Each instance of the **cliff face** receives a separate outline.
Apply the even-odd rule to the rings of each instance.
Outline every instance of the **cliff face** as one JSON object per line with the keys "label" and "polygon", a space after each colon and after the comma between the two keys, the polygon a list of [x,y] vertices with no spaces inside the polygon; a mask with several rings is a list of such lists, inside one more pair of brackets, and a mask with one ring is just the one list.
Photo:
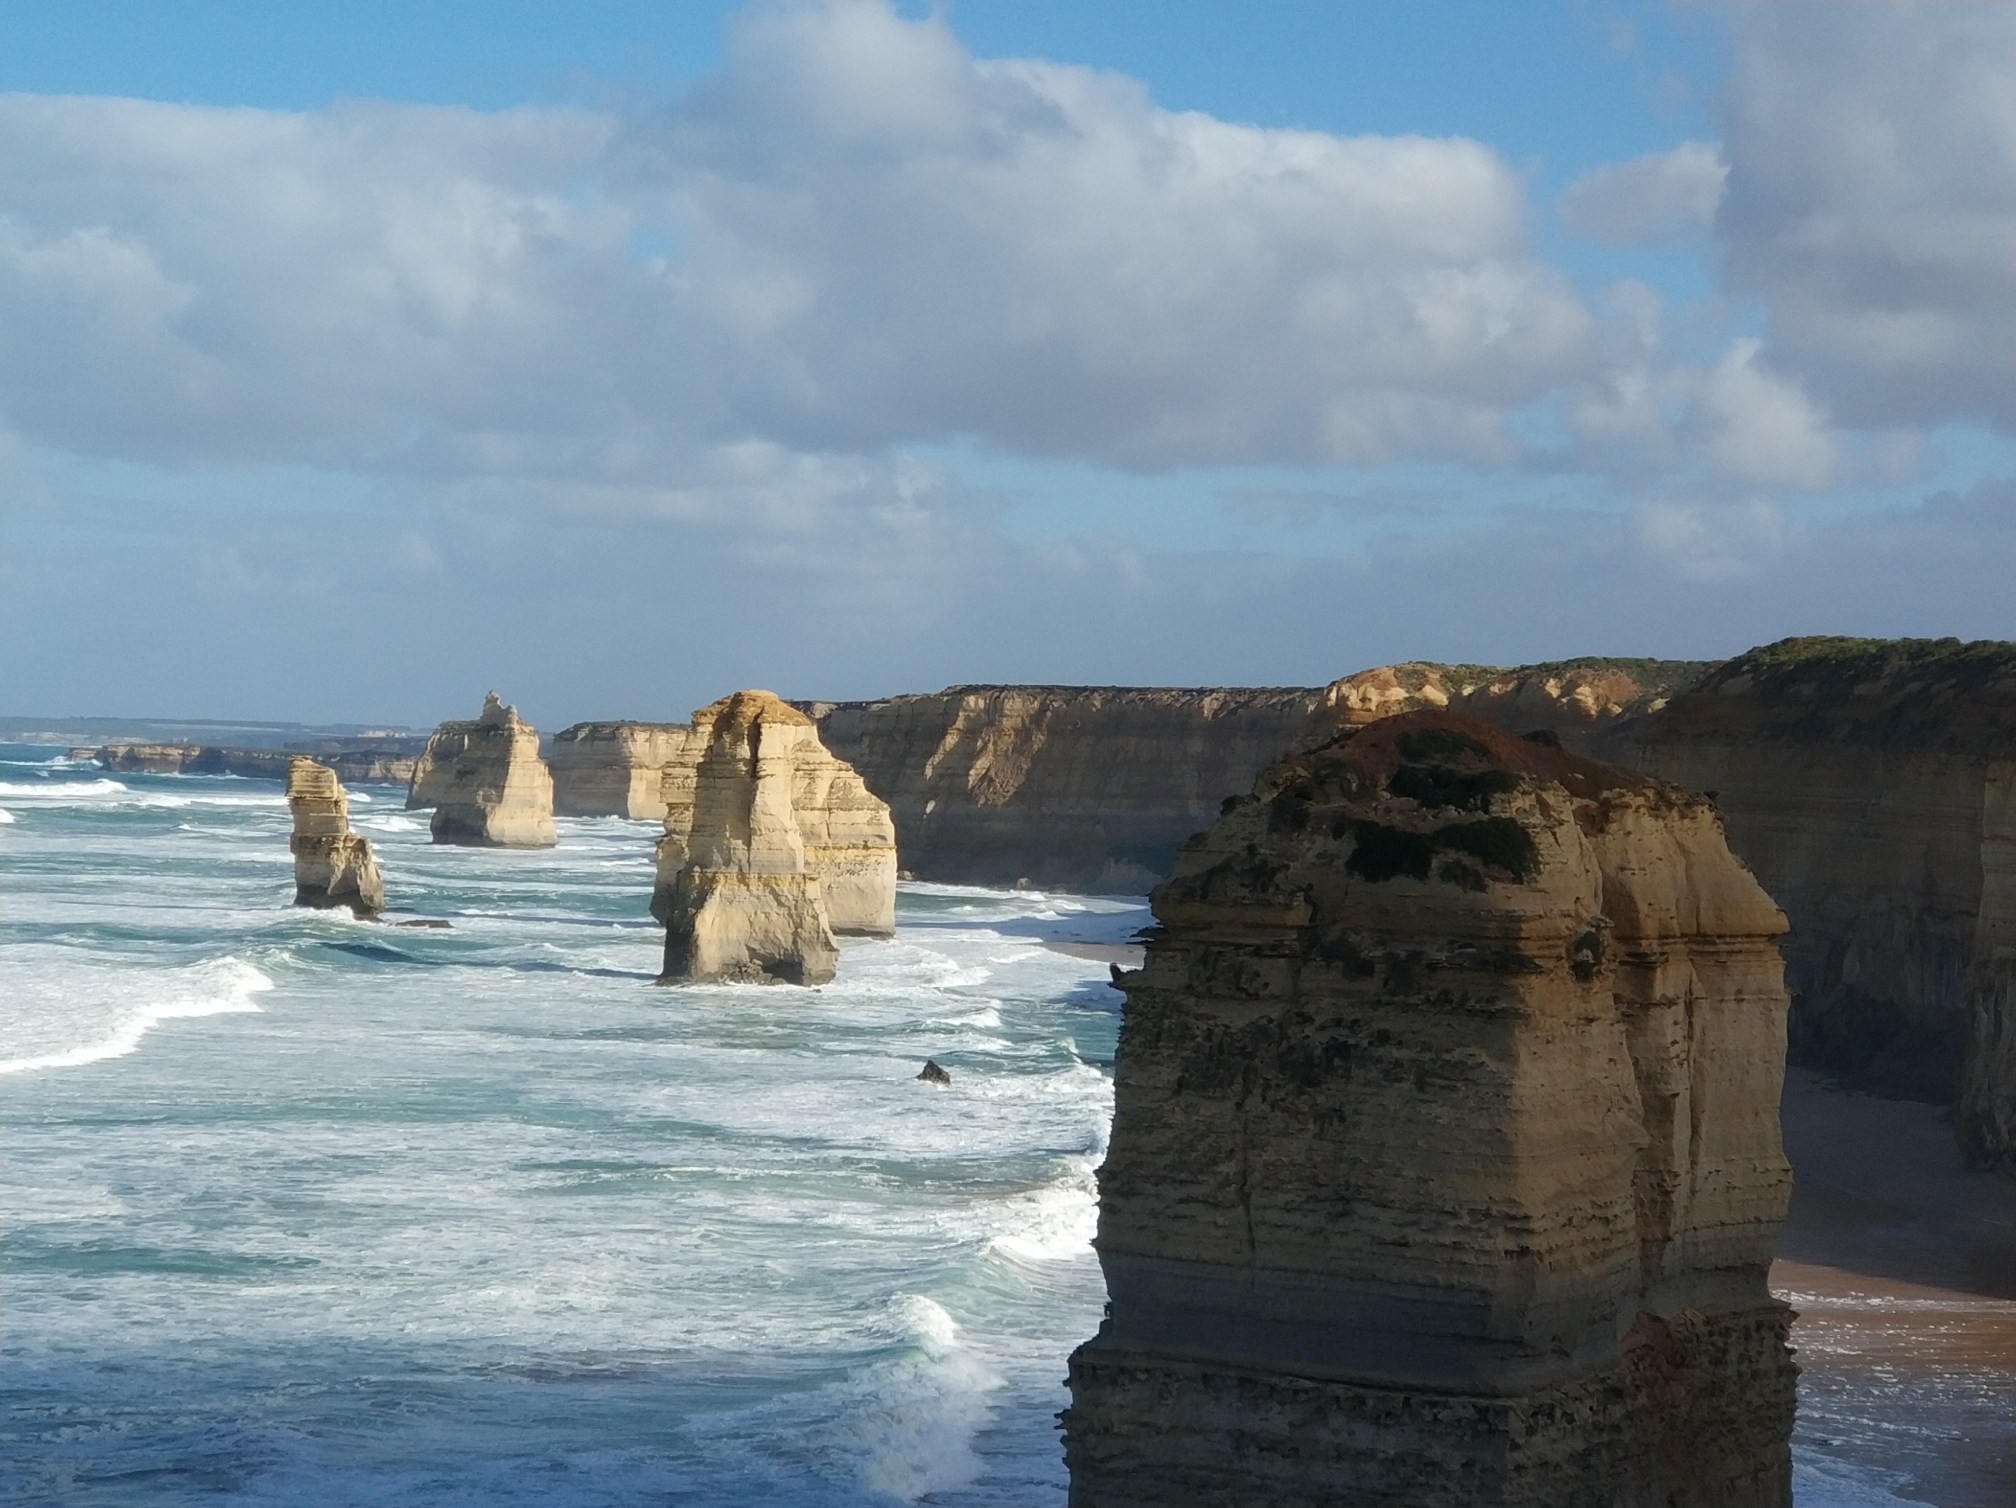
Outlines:
{"label": "cliff face", "polygon": [[[835,763],[820,745],[811,720],[767,692],[745,690],[702,709],[694,716],[693,737],[700,750],[697,761],[669,766],[667,832],[659,847],[660,878],[652,909],[668,926],[663,982],[717,980],[821,984],[833,978],[838,956],[820,877],[810,865],[796,799],[806,788],[805,769]],[[892,929],[894,881],[893,848],[887,870]]]}
{"label": "cliff face", "polygon": [[[291,761],[298,755],[291,750],[174,744],[115,744],[84,752],[109,771],[193,774],[225,774],[251,778],[289,779]],[[322,759],[341,779],[362,783],[407,783],[412,777],[416,762],[413,756],[373,750],[344,750],[324,753]]]}
{"label": "cliff face", "polygon": [[384,910],[383,883],[368,841],[348,830],[348,798],[334,770],[305,756],[292,757],[286,791],[294,825],[289,846],[294,858],[297,905],[320,908],[347,906],[358,916],[374,917]]}
{"label": "cliff face", "polygon": [[553,821],[553,780],[538,752],[538,733],[491,692],[477,721],[444,723],[430,739],[417,767],[407,807],[434,805],[431,828],[434,843],[486,847],[548,847],[557,842]]}
{"label": "cliff face", "polygon": [[1144,892],[1166,874],[1184,840],[1211,822],[1225,798],[1247,790],[1259,772],[1284,754],[1393,713],[1422,708],[1463,709],[1518,732],[1547,728],[1570,747],[1591,746],[1706,668],[1694,662],[1607,660],[1505,669],[1418,663],[1376,668],[1319,688],[1183,689],[975,686],[875,702],[799,704],[817,718],[824,744],[853,767],[894,813],[904,868],[925,879],[1004,885],[1026,878],[1041,885],[1100,891]]}
{"label": "cliff face", "polygon": [[1284,1503],[1786,1505],[1795,1373],[1785,1347],[1788,1314],[1764,1279],[1790,1185],[1776,1129],[1786,999],[1774,944],[1784,918],[1724,845],[1713,809],[1699,797],[1462,719],[1417,712],[1278,765],[1191,846],[1153,900],[1160,927],[1141,971],[1117,977],[1127,996],[1097,1241],[1111,1299],[1107,1323],[1073,1358],[1065,1443],[1077,1508]]}
{"label": "cliff face", "polygon": [[659,819],[666,815],[661,782],[666,765],[686,758],[692,731],[687,725],[608,721],[576,724],[555,735],[549,758],[556,814]]}
{"label": "cliff face", "polygon": [[2008,789],[2016,742],[2016,644],[1805,639],[1764,646],[1729,662],[1635,729],[1641,768],[1716,796],[1732,845],[1792,919],[1786,951],[1793,1061],[1827,1070],[1880,1092],[1950,1103],[1973,1042],[1971,1153],[2009,1144],[2011,1095],[2005,965],[1996,956],[2012,941]]}

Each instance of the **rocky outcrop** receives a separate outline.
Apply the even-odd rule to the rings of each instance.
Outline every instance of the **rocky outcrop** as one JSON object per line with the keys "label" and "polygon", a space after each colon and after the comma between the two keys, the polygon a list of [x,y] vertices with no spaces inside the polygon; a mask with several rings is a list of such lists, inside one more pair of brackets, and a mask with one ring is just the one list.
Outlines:
{"label": "rocky outcrop", "polygon": [[[660,877],[651,909],[668,927],[663,981],[736,981],[820,984],[832,979],[839,958],[820,875],[812,869],[796,800],[810,789],[832,784],[833,757],[821,747],[812,720],[766,691],[743,691],[703,708],[693,718],[697,760],[672,766],[667,775],[667,831],[659,846]],[[888,873],[893,927],[893,843]]]}
{"label": "rocky outcrop", "polygon": [[823,743],[852,766],[893,812],[905,869],[924,879],[1002,885],[1024,880],[1044,886],[1138,894],[1165,876],[1183,842],[1211,821],[1225,798],[1247,790],[1258,773],[1284,754],[1393,713],[1426,708],[1466,711],[1514,731],[1548,730],[1568,746],[1593,748],[1706,668],[1700,662],[1612,660],[1566,662],[1515,669],[1411,663],[1367,670],[1320,688],[1110,688],[1039,686],[968,686],[875,702],[798,704],[817,718]]}
{"label": "rocky outcrop", "polygon": [[1764,646],[1732,660],[1634,729],[1641,768],[1715,795],[1732,846],[1789,914],[1787,977],[1792,989],[1791,1059],[1881,1093],[1952,1104],[1967,1070],[1970,1109],[1958,1123],[1976,1159],[2007,1162],[2014,1121],[2004,952],[2016,939],[2016,886],[2008,878],[2012,837],[2008,790],[2016,764],[2016,645],[1997,641],[1807,639]]}
{"label": "rocky outcrop", "polygon": [[[179,744],[110,744],[94,750],[71,750],[73,757],[86,754],[110,772],[223,775],[284,780],[290,779],[290,766],[298,750]],[[366,749],[325,752],[320,758],[342,779],[357,783],[405,783],[411,779],[416,762],[413,756]]]}
{"label": "rocky outcrop", "polygon": [[577,723],[555,735],[548,760],[554,783],[554,804],[557,815],[662,819],[664,815],[663,773],[667,765],[686,758],[692,731],[687,725],[615,721]]}
{"label": "rocky outcrop", "polygon": [[434,843],[484,847],[551,847],[557,842],[553,819],[553,781],[540,755],[537,731],[491,691],[478,720],[443,723],[431,738],[417,765],[407,807],[434,806],[431,829]]}
{"label": "rocky outcrop", "polygon": [[294,824],[289,846],[294,859],[296,905],[326,909],[346,905],[359,917],[375,917],[385,908],[382,881],[368,840],[349,831],[347,795],[333,768],[299,754],[291,759],[286,792]]}
{"label": "rocky outcrop", "polygon": [[1076,1508],[1301,1503],[1787,1505],[1795,1372],[1785,1345],[1789,1312],[1767,1292],[1765,1274],[1790,1187],[1777,1127],[1786,998],[1774,943],[1784,918],[1725,845],[1711,804],[1675,788],[1445,714],[1414,712],[1279,763],[1189,847],[1153,901],[1159,925],[1141,970],[1115,977],[1127,995],[1097,1244],[1111,1299],[1106,1323],[1072,1358],[1065,1442]]}

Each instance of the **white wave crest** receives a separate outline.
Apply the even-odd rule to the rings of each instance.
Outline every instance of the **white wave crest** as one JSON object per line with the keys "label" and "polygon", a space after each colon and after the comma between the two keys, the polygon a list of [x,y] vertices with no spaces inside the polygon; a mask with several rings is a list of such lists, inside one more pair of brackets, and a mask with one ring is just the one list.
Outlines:
{"label": "white wave crest", "polygon": [[260,1011],[253,997],[273,987],[273,981],[255,967],[230,956],[180,971],[180,987],[127,1015],[107,1036],[60,1051],[0,1060],[0,1074],[81,1066],[133,1053],[150,1029],[163,1020]]}
{"label": "white wave crest", "polygon": [[7,825],[15,823],[17,819],[12,813],[0,807],[0,825]]}
{"label": "white wave crest", "polygon": [[128,787],[121,782],[106,777],[89,781],[62,781],[0,782],[0,796],[38,798],[51,798],[64,801],[86,800],[128,793]]}

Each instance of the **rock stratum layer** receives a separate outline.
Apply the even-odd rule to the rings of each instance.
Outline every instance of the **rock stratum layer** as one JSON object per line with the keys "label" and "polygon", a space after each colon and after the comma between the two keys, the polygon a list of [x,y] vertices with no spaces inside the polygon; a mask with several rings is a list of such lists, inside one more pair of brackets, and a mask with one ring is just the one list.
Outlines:
{"label": "rock stratum layer", "polygon": [[477,720],[443,722],[431,737],[416,766],[406,805],[410,809],[434,807],[431,829],[434,843],[478,847],[551,847],[557,842],[553,819],[553,779],[540,755],[537,731],[491,691]]}
{"label": "rock stratum layer", "polygon": [[893,935],[896,869],[895,834],[887,808],[870,794],[854,771],[823,748],[811,719],[766,691],[743,691],[695,712],[689,746],[694,757],[669,762],[662,773],[665,822],[651,911],[667,925],[665,980],[771,980],[814,985],[831,979],[838,961],[834,931]]}
{"label": "rock stratum layer", "polygon": [[1427,708],[1462,711],[1518,732],[1546,729],[1571,748],[1600,750],[1621,724],[1653,708],[1708,667],[1699,661],[1589,660],[1511,669],[1414,663],[1369,669],[1321,688],[1099,688],[1044,686],[971,686],[871,702],[797,704],[817,718],[824,745],[855,768],[894,814],[905,869],[924,879],[1006,885],[1016,881],[1093,891],[1142,893],[1165,876],[1183,842],[1213,820],[1223,799],[1248,790],[1257,774],[1284,754],[1393,713]]}
{"label": "rock stratum layer", "polygon": [[[110,744],[86,752],[104,769],[115,772],[223,775],[289,780],[291,763],[298,750],[179,744]],[[344,780],[361,783],[408,783],[418,762],[414,756],[369,749],[328,751],[316,756]]]}
{"label": "rock stratum layer", "polygon": [[667,765],[688,760],[692,731],[688,725],[618,721],[576,723],[555,736],[548,760],[554,783],[555,812],[560,815],[660,819],[664,818],[663,771]]}
{"label": "rock stratum layer", "polygon": [[1950,1104],[1965,1085],[1956,1129],[1975,1163],[2016,1168],[2016,1031],[2009,986],[2016,919],[2016,643],[1794,639],[1755,649],[1725,664],[1634,730],[1640,768],[1714,795],[1733,847],[1792,918],[1785,959],[1792,992],[1791,1058],[1879,1092]]}
{"label": "rock stratum layer", "polygon": [[1784,917],[1726,846],[1711,804],[1686,792],[1462,719],[1416,712],[1278,764],[1186,851],[1153,900],[1160,926],[1140,971],[1115,977],[1127,995],[1097,1242],[1112,1302],[1099,1335],[1073,1355],[1064,1439],[1076,1506],[1334,1504],[1787,1505],[1795,1373],[1785,1345],[1789,1312],[1767,1293],[1766,1272],[1790,1187],[1777,1125],[1786,1001],[1776,943]]}
{"label": "rock stratum layer", "polygon": [[359,916],[374,917],[385,909],[382,880],[368,840],[349,831],[348,797],[333,768],[299,754],[291,759],[288,776],[287,797],[293,820],[289,847],[294,859],[295,905],[319,908],[346,906]]}

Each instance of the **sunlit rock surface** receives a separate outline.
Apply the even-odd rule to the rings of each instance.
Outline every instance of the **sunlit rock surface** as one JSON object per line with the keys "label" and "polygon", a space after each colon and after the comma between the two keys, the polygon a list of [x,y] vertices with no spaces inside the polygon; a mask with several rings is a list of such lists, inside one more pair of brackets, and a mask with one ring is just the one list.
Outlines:
{"label": "sunlit rock surface", "polygon": [[348,906],[355,914],[372,918],[384,910],[383,883],[368,840],[349,831],[348,797],[334,770],[308,757],[292,756],[288,774],[287,797],[292,817],[290,849],[294,859],[295,905],[322,908]]}
{"label": "sunlit rock surface", "polygon": [[703,708],[694,715],[690,758],[668,763],[664,774],[665,834],[660,841],[652,912],[667,924],[666,979],[771,979],[814,985],[832,978],[837,962],[836,931],[893,936],[896,869],[894,831],[886,808],[847,766],[824,749],[811,719],[766,691],[743,691]]}
{"label": "sunlit rock surface", "polygon": [[1163,688],[976,686],[873,702],[798,704],[818,719],[824,745],[855,768],[894,814],[905,869],[927,880],[1004,885],[1019,881],[1091,891],[1143,893],[1167,874],[1183,842],[1213,821],[1224,798],[1248,790],[1258,773],[1284,755],[1392,713],[1421,709],[1464,710],[1517,733],[1543,728],[1571,748],[1598,750],[1617,727],[1643,714],[1708,667],[1699,661],[1587,660],[1514,669],[1417,663],[1377,667],[1316,688]]}
{"label": "sunlit rock surface", "polygon": [[621,721],[577,723],[554,736],[548,762],[554,784],[554,808],[557,815],[661,819],[665,814],[662,776],[667,765],[687,758],[692,731],[688,725]]}
{"label": "sunlit rock surface", "polygon": [[1309,1503],[1786,1505],[1795,1373],[1785,1346],[1788,1312],[1768,1295],[1765,1276],[1790,1187],[1777,1127],[1786,999],[1776,945],[1784,917],[1727,848],[1709,802],[1674,788],[1445,714],[1414,712],[1276,765],[1185,853],[1153,900],[1160,926],[1140,971],[1117,977],[1127,996],[1097,1243],[1111,1298],[1109,1320],[1073,1358],[1065,1443],[1078,1508]]}
{"label": "sunlit rock surface", "polygon": [[407,807],[434,806],[431,828],[434,843],[478,847],[551,847],[557,842],[553,819],[553,781],[539,753],[538,732],[491,691],[478,720],[444,722],[430,739],[416,769]]}

